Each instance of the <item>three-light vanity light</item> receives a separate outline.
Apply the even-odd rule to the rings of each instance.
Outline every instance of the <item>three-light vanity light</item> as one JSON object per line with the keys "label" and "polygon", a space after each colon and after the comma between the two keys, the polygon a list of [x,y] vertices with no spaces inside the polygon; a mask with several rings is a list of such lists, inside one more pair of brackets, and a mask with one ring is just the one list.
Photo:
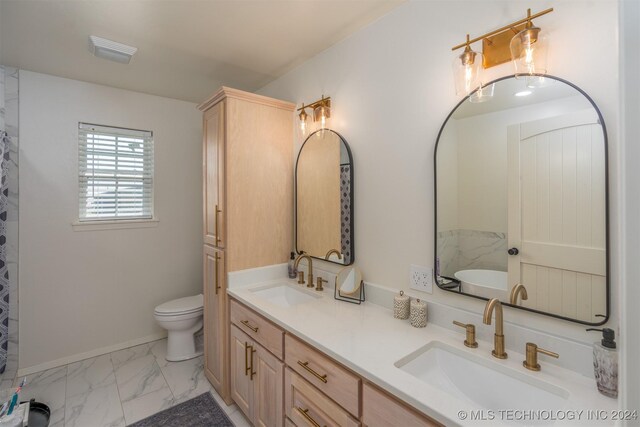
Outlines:
{"label": "three-light vanity light", "polygon": [[303,103],[301,107],[296,111],[300,111],[299,115],[300,123],[300,128],[302,135],[307,134],[308,122],[309,117],[305,110],[308,108],[312,111],[313,121],[316,122],[320,122],[320,128],[322,129],[326,128],[327,121],[330,117],[331,107],[331,98],[322,95],[321,99],[306,105]]}
{"label": "three-light vanity light", "polygon": [[[457,95],[469,96],[470,102],[485,102],[493,97],[494,85],[484,85],[482,78],[482,70],[510,61],[514,64],[516,78],[525,78],[527,87],[532,88],[542,86],[545,81],[544,76],[547,72],[546,63],[548,40],[545,34],[541,34],[541,29],[533,24],[533,19],[552,12],[554,8],[550,8],[532,15],[529,8],[527,12],[527,17],[472,39],[467,34],[465,42],[453,47],[453,51],[464,47],[464,52],[454,58],[453,69]],[[483,48],[482,53],[471,50],[471,44],[482,40]]]}

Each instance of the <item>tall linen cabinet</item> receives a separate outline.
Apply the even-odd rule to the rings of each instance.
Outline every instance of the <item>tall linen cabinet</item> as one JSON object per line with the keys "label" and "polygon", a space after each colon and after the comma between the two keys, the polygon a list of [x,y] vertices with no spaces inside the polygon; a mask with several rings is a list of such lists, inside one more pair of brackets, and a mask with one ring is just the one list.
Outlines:
{"label": "tall linen cabinet", "polygon": [[230,351],[229,302],[226,292],[230,272],[287,262],[292,243],[293,215],[293,118],[294,104],[229,88],[223,87],[210,98],[197,107],[203,112],[203,201],[204,235],[203,266],[205,375],[224,400],[230,404]]}

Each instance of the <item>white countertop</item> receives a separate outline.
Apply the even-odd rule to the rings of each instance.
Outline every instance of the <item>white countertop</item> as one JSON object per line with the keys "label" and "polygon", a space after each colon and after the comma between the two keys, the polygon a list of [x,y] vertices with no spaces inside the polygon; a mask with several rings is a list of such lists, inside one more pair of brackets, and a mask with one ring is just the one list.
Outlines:
{"label": "white countertop", "polygon": [[[463,345],[464,329],[457,333],[432,324],[420,329],[412,327],[408,320],[394,319],[392,310],[367,302],[360,305],[337,301],[333,298],[333,288],[326,287],[321,298],[286,308],[271,303],[254,294],[251,289],[273,283],[286,283],[298,287],[295,280],[285,279],[239,286],[228,290],[229,295],[248,306],[289,332],[297,336],[368,380],[431,417],[447,425],[479,425],[478,420],[470,421],[469,413],[483,408],[471,406],[468,400],[451,396],[396,367],[394,363],[433,341],[437,341],[471,354],[486,364],[497,364],[568,391],[569,399],[560,416],[571,416],[565,411],[575,411],[573,425],[588,425],[587,411],[601,410],[607,412],[610,421],[611,412],[617,409],[617,400],[608,398],[598,393],[594,380],[560,367],[545,363],[543,355],[540,359],[542,370],[538,372],[527,371],[522,365],[524,354],[510,351],[508,360],[499,360],[489,355],[494,343],[479,341],[479,347],[473,350]],[[504,415],[495,413],[495,420],[485,422],[496,425]],[[528,409],[525,395],[521,407],[504,409],[523,410]],[[465,411],[468,419],[460,420],[459,411]],[[611,425],[602,421],[590,421],[595,425]],[[504,424],[527,425],[520,422],[504,421]],[[556,425],[568,425],[569,421],[556,421]],[[487,392],[491,392],[491,384],[487,384]]]}

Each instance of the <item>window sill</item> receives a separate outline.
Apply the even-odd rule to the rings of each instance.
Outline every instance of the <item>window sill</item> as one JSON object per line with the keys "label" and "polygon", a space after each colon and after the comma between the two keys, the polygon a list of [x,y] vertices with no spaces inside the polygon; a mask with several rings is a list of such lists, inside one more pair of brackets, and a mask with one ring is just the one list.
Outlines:
{"label": "window sill", "polygon": [[108,220],[86,221],[76,221],[71,224],[74,231],[98,231],[105,230],[126,229],[149,228],[156,227],[160,221],[156,217],[149,219],[121,220]]}

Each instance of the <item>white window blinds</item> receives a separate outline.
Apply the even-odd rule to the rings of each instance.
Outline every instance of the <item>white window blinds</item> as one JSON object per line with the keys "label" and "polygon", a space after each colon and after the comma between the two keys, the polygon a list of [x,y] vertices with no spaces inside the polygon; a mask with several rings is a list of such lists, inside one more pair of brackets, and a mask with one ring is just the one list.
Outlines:
{"label": "white window blinds", "polygon": [[152,132],[94,125],[79,122],[79,220],[149,219],[153,217],[153,143]]}

